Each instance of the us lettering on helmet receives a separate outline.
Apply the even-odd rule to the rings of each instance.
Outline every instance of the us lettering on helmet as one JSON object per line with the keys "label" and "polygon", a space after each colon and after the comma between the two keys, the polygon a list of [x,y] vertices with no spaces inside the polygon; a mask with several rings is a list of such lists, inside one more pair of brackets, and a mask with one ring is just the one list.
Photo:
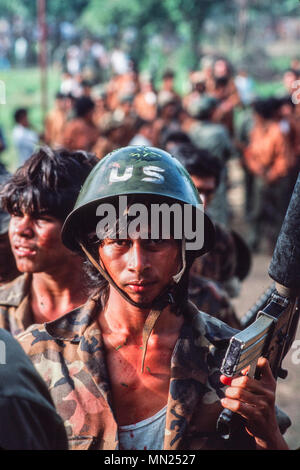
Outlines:
{"label": "us lettering on helmet", "polygon": [[110,174],[109,179],[109,181],[110,183],[115,182],[123,182],[128,180],[132,177],[133,173],[133,168],[132,166],[130,167],[126,167],[126,168],[123,175],[118,175],[118,167],[113,167]]}
{"label": "us lettering on helmet", "polygon": [[[141,181],[152,182],[158,184],[162,184],[164,181],[164,176],[160,173],[164,173],[165,169],[156,166],[150,165],[143,167],[143,173],[147,176],[143,178],[142,177]],[[133,175],[133,165],[125,168],[123,175],[118,175],[119,169],[118,167],[113,167],[110,172],[109,181],[110,183],[117,182],[123,182],[129,180]]]}
{"label": "us lettering on helmet", "polygon": [[159,167],[155,166],[146,166],[148,167],[143,167],[143,172],[149,177],[146,177],[142,178],[142,182],[143,181],[153,182],[157,184],[162,184],[164,181],[164,176],[160,174],[160,172],[164,172],[165,170]]}

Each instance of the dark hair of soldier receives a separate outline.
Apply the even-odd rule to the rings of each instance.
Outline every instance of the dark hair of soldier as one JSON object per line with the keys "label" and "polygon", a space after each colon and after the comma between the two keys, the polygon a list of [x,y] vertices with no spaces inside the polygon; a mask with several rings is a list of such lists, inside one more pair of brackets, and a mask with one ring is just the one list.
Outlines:
{"label": "dark hair of soldier", "polygon": [[19,168],[15,172],[1,189],[0,196],[3,209],[12,214],[21,214],[26,213],[35,217],[42,214],[48,214],[62,221],[72,209],[77,198],[80,188],[91,170],[98,160],[94,155],[82,151],[70,152],[64,149],[57,150],[53,150],[48,147],[41,147]]}
{"label": "dark hair of soldier", "polygon": [[216,181],[216,189],[220,182],[221,175],[222,169],[222,164],[219,159],[219,158],[213,155],[207,150],[196,147],[191,143],[182,143],[173,147],[172,152],[173,156],[179,160],[187,170],[189,174],[201,177],[214,177]]}
{"label": "dark hair of soldier", "polygon": [[[95,207],[81,215],[81,221],[80,226],[83,229],[77,233],[78,238],[87,248],[94,259],[98,261],[99,257],[98,248],[105,237],[109,236],[109,232],[105,232],[103,239],[99,238],[99,233],[96,234],[96,224],[100,221],[95,219]],[[89,277],[92,295],[99,297],[99,299],[103,307],[106,305],[109,294],[109,283],[101,274],[88,258],[85,262],[85,270]],[[188,284],[189,270],[193,261],[193,257],[188,253],[186,253],[186,268],[179,283],[174,288],[172,294],[174,299],[174,303],[171,307],[171,311],[177,315],[181,314],[188,298]],[[144,195],[129,196],[126,211],[127,214],[132,205],[138,203],[143,203],[149,209],[148,213],[151,214],[151,204],[164,203],[168,202],[167,198],[163,197]],[[125,228],[119,224],[122,222],[119,217],[115,222],[117,228],[113,228],[116,238],[118,238],[118,234]],[[133,217],[128,216],[126,220],[127,229],[133,218]],[[171,232],[170,235],[173,236],[172,229],[172,217],[170,221]],[[162,218],[161,216],[159,225],[161,230],[162,224]],[[170,199],[169,204],[172,205],[175,201]],[[181,240],[177,240],[181,250]],[[148,221],[150,226],[151,221]],[[145,227],[140,227],[141,230]]]}

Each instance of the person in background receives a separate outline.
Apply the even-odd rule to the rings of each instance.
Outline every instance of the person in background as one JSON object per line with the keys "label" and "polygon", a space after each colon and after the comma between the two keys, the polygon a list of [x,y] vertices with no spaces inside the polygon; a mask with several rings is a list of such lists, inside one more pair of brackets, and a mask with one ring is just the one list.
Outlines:
{"label": "person in background", "polygon": [[58,148],[62,146],[63,142],[63,134],[64,128],[66,124],[68,116],[68,107],[67,105],[69,98],[65,95],[60,92],[59,91],[56,95],[54,107],[46,116],[44,131],[44,140],[46,144],[53,148]]}
{"label": "person in background", "polygon": [[172,69],[167,69],[164,73],[162,78],[162,82],[157,96],[158,104],[159,105],[164,102],[165,102],[166,99],[170,100],[171,99],[179,103],[181,102],[181,98],[180,96],[175,89],[175,73]]}
{"label": "person in background", "polygon": [[272,252],[291,196],[290,173],[295,164],[295,150],[291,144],[289,136],[289,128],[280,118],[279,112],[283,101],[273,97],[258,100],[253,103],[253,125],[249,135],[249,142],[243,153],[244,162],[248,169],[255,177],[252,212],[249,217],[249,245],[254,250],[260,250],[263,240],[269,244],[267,249]]}
{"label": "person in background", "polygon": [[218,104],[214,114],[215,122],[222,124],[226,127],[231,137],[234,135],[234,111],[241,103],[240,96],[236,85],[234,81],[232,67],[226,59],[221,58],[216,60],[213,66],[213,80],[210,87],[207,87],[207,92],[213,96],[218,100]]}
{"label": "person in background", "polygon": [[155,119],[157,112],[157,95],[151,77],[145,75],[141,75],[139,83],[140,83],[140,88],[134,98],[133,104],[136,114],[141,118],[148,121],[152,121]]}
{"label": "person in background", "polygon": [[[186,160],[185,166],[191,177],[199,193],[204,205],[204,209],[213,220],[215,228],[215,244],[210,252],[196,259],[191,269],[191,273],[197,274],[214,281],[226,292],[229,297],[237,297],[240,292],[242,282],[250,272],[251,266],[251,256],[250,251],[241,235],[217,222],[210,213],[210,208],[220,183],[220,178],[222,171],[222,166],[219,160],[204,149],[198,149],[194,150],[190,145],[180,151],[189,154],[190,158]],[[236,322],[234,326],[238,328],[239,320],[235,317]],[[243,248],[243,258],[239,257],[241,248]]]}
{"label": "person in background", "polygon": [[195,119],[189,128],[188,134],[195,146],[201,149],[206,149],[214,156],[219,159],[222,169],[219,187],[210,207],[211,213],[216,221],[226,226],[229,224],[230,212],[227,197],[228,181],[227,162],[235,153],[235,149],[227,129],[223,124],[214,122],[214,114],[218,105],[218,101],[213,97],[205,93],[192,103],[187,111]]}
{"label": "person in background", "polygon": [[[237,260],[237,253],[234,238],[232,232],[214,221],[215,231],[215,240],[214,245],[210,251],[202,256],[195,259],[190,271],[189,282],[189,297],[199,309],[211,315],[220,319],[234,328],[240,329],[240,322],[232,304],[230,298],[239,295],[236,288],[233,296],[233,286],[237,287],[239,280],[236,275],[237,266],[243,261]],[[188,171],[195,186],[198,191],[202,201],[205,212],[210,216],[209,210],[209,206],[216,192],[220,179],[220,175],[221,169],[219,160],[214,157],[203,149],[199,150],[191,144],[179,144],[177,147],[173,146],[172,155],[180,161]]]}
{"label": "person in background", "polygon": [[124,139],[125,128],[122,121],[115,119],[111,113],[108,113],[102,120],[100,134],[92,150],[98,159],[102,159],[106,154],[122,146]]}
{"label": "person in background", "polygon": [[24,164],[25,161],[31,156],[39,142],[39,137],[37,133],[32,129],[28,117],[28,112],[26,108],[18,108],[14,114],[15,125],[12,132],[12,140],[16,150],[17,154],[17,165],[18,167]]}
{"label": "person in background", "polygon": [[131,140],[130,141],[128,145],[139,145],[152,146],[153,142],[153,124],[151,121],[147,121],[140,118],[138,118],[135,124],[134,128],[135,134]]}
{"label": "person in background", "polygon": [[63,147],[71,151],[80,150],[91,151],[99,136],[99,129],[94,122],[94,115],[93,115],[95,106],[94,102],[89,96],[83,96],[76,99],[74,105],[75,117],[68,122],[67,123],[64,129],[63,136]]}

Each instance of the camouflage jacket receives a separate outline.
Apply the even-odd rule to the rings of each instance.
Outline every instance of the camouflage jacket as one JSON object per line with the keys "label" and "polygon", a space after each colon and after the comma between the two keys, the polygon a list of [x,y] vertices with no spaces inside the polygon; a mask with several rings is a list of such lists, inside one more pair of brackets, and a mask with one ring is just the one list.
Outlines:
{"label": "camouflage jacket", "polygon": [[189,298],[196,306],[200,310],[208,314],[221,320],[233,328],[241,329],[241,324],[234,307],[227,293],[219,283],[196,274],[191,273],[189,279],[189,284],[188,288]]}
{"label": "camouflage jacket", "polygon": [[237,262],[237,254],[233,236],[229,230],[218,222],[214,222],[215,230],[215,244],[212,250],[200,257],[196,258],[192,266],[191,271],[196,272],[209,279],[222,283],[232,278],[235,274]]}
{"label": "camouflage jacket", "polygon": [[29,293],[32,276],[29,274],[23,274],[11,282],[4,285],[0,286],[0,327],[10,332],[14,336],[18,335],[31,325],[34,323],[33,314],[30,307],[29,300]]}
{"label": "camouflage jacket", "polygon": [[[83,450],[89,449],[104,450],[118,449],[118,426],[114,417],[108,371],[106,366],[104,344],[96,318],[99,313],[99,302],[95,298],[90,300],[84,305],[56,320],[42,325],[33,325],[25,332],[19,335],[18,339],[46,383],[50,391],[57,410],[63,419],[69,440],[69,448]],[[164,444],[164,449],[170,450],[183,449],[223,449],[223,444],[216,433],[216,421],[221,409],[220,399],[223,395],[222,386],[219,380],[220,361],[224,354],[224,348],[235,331],[219,320],[199,311],[190,302],[185,312],[185,321],[174,349],[171,361],[171,375],[168,398]]]}

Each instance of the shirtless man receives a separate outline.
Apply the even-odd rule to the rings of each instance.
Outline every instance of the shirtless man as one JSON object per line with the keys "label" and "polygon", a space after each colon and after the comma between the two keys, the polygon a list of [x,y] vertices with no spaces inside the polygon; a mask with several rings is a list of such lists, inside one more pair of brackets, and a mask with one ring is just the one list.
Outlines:
{"label": "shirtless man", "polygon": [[[47,384],[65,424],[71,449],[143,449],[152,450],[221,449],[226,446],[216,431],[216,421],[223,406],[236,411],[246,417],[248,431],[255,437],[248,437],[259,448],[287,449],[277,425],[274,408],[275,384],[265,359],[261,362],[262,380],[258,382],[246,377],[236,378],[226,390],[226,399],[220,377],[220,349],[235,331],[219,320],[201,312],[187,300],[188,271],[194,258],[208,251],[212,247],[214,230],[209,218],[202,213],[202,221],[193,237],[185,231],[185,241],[177,235],[174,221],[168,235],[159,229],[166,226],[152,224],[154,215],[147,221],[141,219],[145,207],[152,210],[153,204],[164,201],[189,206],[191,219],[197,220],[200,201],[198,193],[188,174],[176,159],[160,149],[144,147],[128,147],[113,152],[99,162],[87,179],[72,211],[66,219],[61,237],[68,248],[75,251],[82,250],[90,261],[97,290],[85,306],[43,326],[34,326],[18,338]],[[204,244],[198,244],[197,236],[204,228]],[[117,218],[111,217],[115,211],[111,208],[117,209]],[[119,198],[126,195],[126,202]],[[161,219],[166,225],[166,216]]]}

